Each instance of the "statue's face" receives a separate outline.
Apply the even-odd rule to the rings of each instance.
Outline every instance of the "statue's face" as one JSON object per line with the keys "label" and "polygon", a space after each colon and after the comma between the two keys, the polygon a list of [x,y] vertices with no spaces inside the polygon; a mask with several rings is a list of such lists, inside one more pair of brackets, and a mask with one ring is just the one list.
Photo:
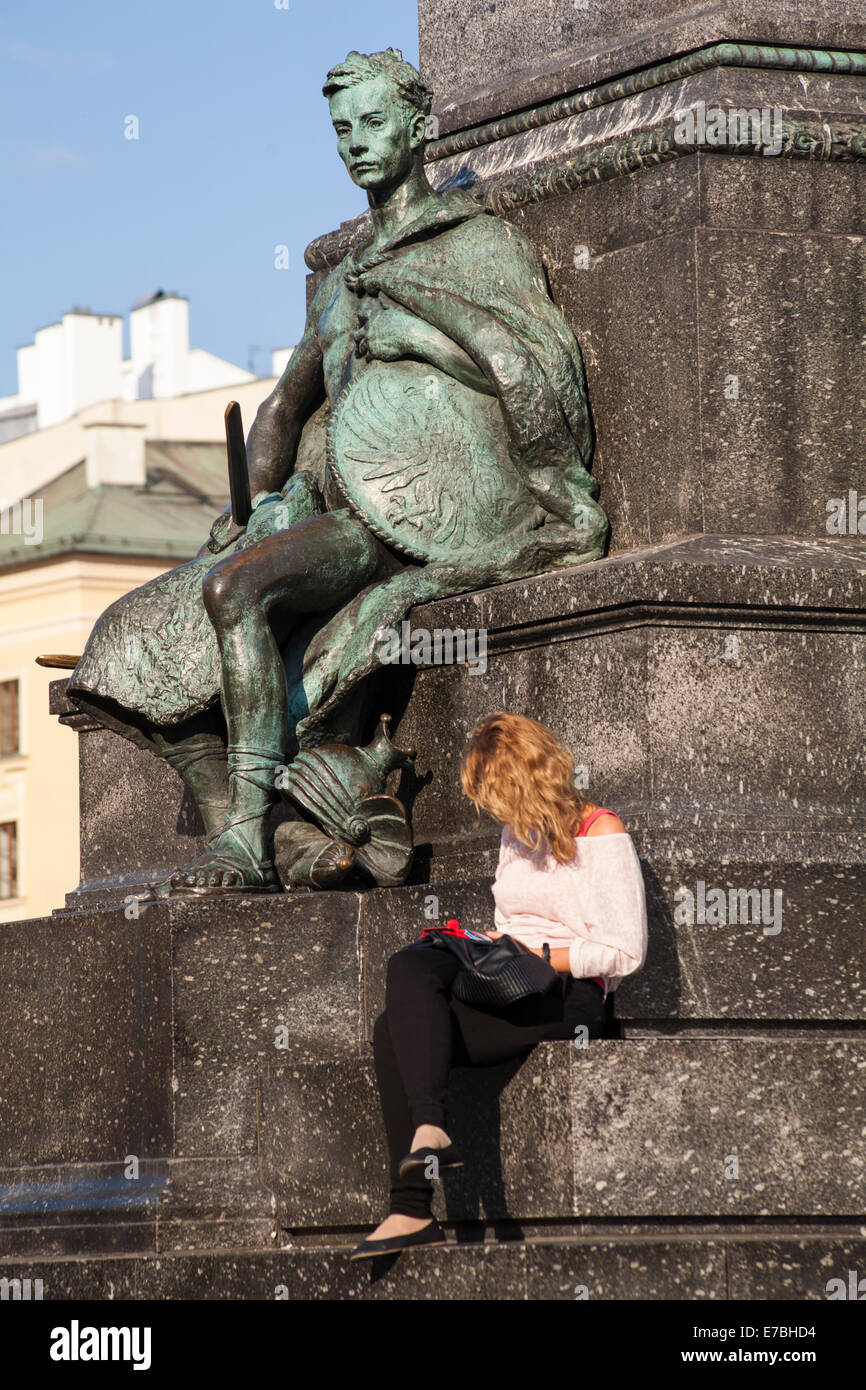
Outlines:
{"label": "statue's face", "polygon": [[392,83],[385,77],[378,77],[337,91],[328,99],[332,121],[338,140],[338,151],[353,181],[362,189],[374,191],[399,184],[411,170],[416,150],[424,141],[426,121],[421,113],[412,113]]}

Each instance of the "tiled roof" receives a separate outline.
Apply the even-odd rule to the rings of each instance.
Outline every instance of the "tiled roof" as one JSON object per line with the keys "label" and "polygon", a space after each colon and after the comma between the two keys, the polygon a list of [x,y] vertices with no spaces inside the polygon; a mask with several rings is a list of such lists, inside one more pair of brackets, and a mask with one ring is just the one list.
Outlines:
{"label": "tiled roof", "polygon": [[109,485],[87,488],[86,464],[82,460],[41,489],[43,538],[40,544],[28,543],[24,535],[0,534],[0,570],[75,553],[110,555],[120,558],[141,557],[181,561],[195,555],[206,539],[214,518],[229,504],[225,452],[223,444],[149,441],[145,445],[147,484],[143,487]]}

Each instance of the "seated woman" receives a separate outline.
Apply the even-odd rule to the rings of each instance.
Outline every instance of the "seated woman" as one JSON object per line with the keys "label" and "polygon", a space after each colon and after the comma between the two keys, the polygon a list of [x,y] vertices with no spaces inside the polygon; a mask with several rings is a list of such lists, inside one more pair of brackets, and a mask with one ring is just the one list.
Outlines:
{"label": "seated woman", "polygon": [[592,1039],[602,1034],[605,997],[644,965],[647,941],[645,890],[638,855],[621,819],[613,812],[589,803],[574,788],[572,755],[551,731],[534,720],[499,711],[485,719],[472,734],[461,768],[462,787],[469,798],[503,824],[499,862],[493,886],[495,910],[491,940],[510,933],[541,956],[547,943],[552,967],[563,975],[562,989],[531,995],[498,1009],[471,1007],[450,995],[460,961],[451,951],[411,943],[389,960],[385,1010],[376,1021],[372,1045],[390,1155],[391,1195],[389,1216],[351,1253],[354,1260],[422,1245],[443,1245],[445,1235],[431,1212],[433,1186],[426,1173],[463,1166],[445,1127],[447,1081],[451,1067],[493,1065],[526,1054],[540,1041],[573,1039],[581,1026]]}

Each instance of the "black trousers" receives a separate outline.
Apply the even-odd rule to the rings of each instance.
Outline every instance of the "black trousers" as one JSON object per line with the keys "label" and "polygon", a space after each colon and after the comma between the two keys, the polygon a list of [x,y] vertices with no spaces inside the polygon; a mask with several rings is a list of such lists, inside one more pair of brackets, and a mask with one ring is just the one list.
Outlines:
{"label": "black trousers", "polygon": [[449,1073],[453,1067],[494,1065],[527,1054],[539,1041],[574,1039],[577,1027],[584,1025],[590,1038],[601,1036],[606,1018],[601,987],[591,980],[563,976],[563,986],[545,995],[533,995],[497,1010],[474,1008],[451,997],[451,986],[461,964],[449,949],[429,943],[413,943],[389,958],[385,1010],[376,1020],[373,1036],[374,1060],[390,1156],[390,1212],[423,1218],[431,1216],[432,1183],[422,1177],[404,1181],[398,1174],[399,1161],[407,1154],[416,1128],[424,1123],[446,1128],[446,1097]]}

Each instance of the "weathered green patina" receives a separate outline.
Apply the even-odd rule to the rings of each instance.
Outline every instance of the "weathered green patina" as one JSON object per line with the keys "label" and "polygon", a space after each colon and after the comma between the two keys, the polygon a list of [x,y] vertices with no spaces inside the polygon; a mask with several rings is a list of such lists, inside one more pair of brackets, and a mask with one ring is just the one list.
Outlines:
{"label": "weathered green patina", "polygon": [[[431,95],[414,69],[390,50],[376,55],[352,54],[329,74],[325,89],[341,156],[354,182],[367,191],[372,217],[372,236],[329,273],[311,304],[303,337],[273,393],[259,410],[247,444],[254,511],[242,534],[223,513],[198,557],[123,597],[103,614],[70,681],[69,696],[118,731],[176,766],[202,811],[210,846],[197,862],[178,871],[156,893],[279,891],[266,830],[279,767],[306,748],[357,740],[366,710],[382,629],[396,625],[418,603],[599,558],[608,528],[589,469],[593,445],[582,360],[575,337],[548,295],[543,267],[528,238],[459,191],[437,193],[425,178],[423,153]],[[291,882],[323,886],[337,882],[353,864],[350,806],[383,790],[355,780],[351,766],[332,753],[327,774],[345,778],[346,832],[295,798],[298,817]],[[400,874],[372,854],[374,881],[391,882]]]}

